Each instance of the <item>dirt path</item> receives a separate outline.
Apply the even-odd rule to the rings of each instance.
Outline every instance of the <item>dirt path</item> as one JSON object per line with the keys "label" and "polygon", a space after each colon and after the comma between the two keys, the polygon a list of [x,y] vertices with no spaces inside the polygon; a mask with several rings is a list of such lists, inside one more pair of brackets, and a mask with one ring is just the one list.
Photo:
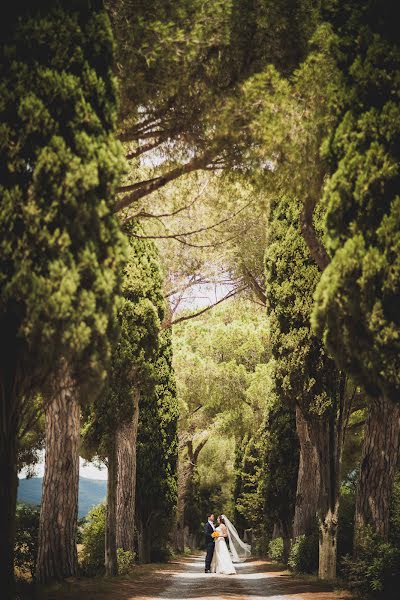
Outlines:
{"label": "dirt path", "polygon": [[170,575],[170,581],[165,590],[156,596],[147,596],[147,600],[205,600],[209,599],[217,600],[340,600],[347,596],[332,592],[330,587],[319,583],[310,583],[281,571],[274,564],[264,561],[250,561],[243,564],[237,565],[237,575],[224,576],[204,573],[204,557],[195,557],[185,562],[185,569]]}
{"label": "dirt path", "polygon": [[60,586],[48,589],[34,596],[36,600],[265,600],[349,600],[349,595],[334,593],[330,586],[295,577],[280,569],[273,563],[261,560],[252,560],[237,566],[237,575],[224,576],[204,573],[204,555],[198,556],[177,558],[169,563],[161,565],[145,565],[137,567],[130,577],[82,579],[72,580]]}

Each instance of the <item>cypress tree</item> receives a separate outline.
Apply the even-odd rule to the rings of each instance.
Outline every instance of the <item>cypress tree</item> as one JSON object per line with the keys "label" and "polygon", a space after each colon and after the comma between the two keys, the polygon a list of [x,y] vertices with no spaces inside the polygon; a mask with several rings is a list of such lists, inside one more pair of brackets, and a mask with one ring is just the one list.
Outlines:
{"label": "cypress tree", "polygon": [[[125,534],[121,530],[132,528],[125,536],[133,536],[133,525],[135,508],[136,442],[139,406],[138,405],[140,386],[149,380],[153,362],[156,356],[160,326],[160,322],[163,316],[164,304],[161,285],[162,281],[158,258],[154,244],[137,238],[138,226],[132,221],[127,232],[129,240],[128,256],[124,271],[121,302],[118,311],[117,320],[120,331],[118,342],[112,351],[111,364],[106,389],[99,399],[87,411],[83,434],[86,456],[98,455],[107,461],[108,469],[105,563],[107,575],[117,575],[117,538],[122,539]],[[128,442],[128,463],[124,463],[127,457],[121,446]],[[128,543],[127,549],[132,549],[132,544]]]}
{"label": "cypress tree", "polygon": [[137,524],[139,557],[140,562],[149,562],[163,557],[174,524],[177,501],[177,471],[178,449],[177,424],[178,420],[178,407],[174,374],[172,364],[172,352],[171,335],[169,330],[163,330],[160,335],[158,354],[153,366],[153,374],[154,388],[143,391],[141,397],[137,457],[137,489],[136,520]]}
{"label": "cypress tree", "polygon": [[300,208],[297,202],[282,198],[272,204],[269,233],[269,242],[266,252],[266,275],[267,305],[271,327],[272,354],[275,360],[274,371],[274,385],[278,398],[288,405],[296,406],[296,424],[300,447],[300,457],[294,525],[294,534],[308,533],[313,525],[315,514],[319,516],[320,536],[320,552],[319,573],[321,578],[334,578],[336,571],[336,544],[341,450],[343,442],[345,416],[348,410],[343,378],[325,352],[320,341],[311,331],[310,320],[314,291],[320,277],[319,270],[311,258],[301,234],[300,225]]}
{"label": "cypress tree", "polygon": [[396,3],[390,0],[378,3],[372,0],[366,3],[348,2],[330,15],[338,37],[339,54],[337,60],[344,76],[345,92],[342,96],[338,118],[326,146],[326,152],[333,173],[326,186],[326,242],[332,259],[317,288],[313,324],[340,367],[346,370],[367,392],[371,399],[366,429],[357,500],[356,522],[357,526],[371,525],[384,538],[388,538],[389,516],[389,503],[400,447],[400,341],[399,337],[400,315],[398,308],[400,300],[400,171],[399,166],[400,102],[400,48],[396,26]]}
{"label": "cypress tree", "polygon": [[0,549],[0,587],[7,594],[13,584],[13,539],[17,478],[15,457],[19,432],[36,418],[38,405],[31,400],[39,389],[46,398],[55,391],[59,373],[66,364],[73,381],[99,382],[104,376],[104,361],[109,353],[109,340],[119,282],[118,266],[122,256],[122,238],[118,224],[110,212],[120,171],[121,152],[114,138],[115,116],[115,83],[112,75],[113,39],[107,16],[99,3],[34,2],[11,8],[10,15],[2,21],[1,78],[0,194],[2,199],[0,213],[0,242],[2,258],[0,268],[0,400],[1,404],[0,451],[0,528],[3,534]]}

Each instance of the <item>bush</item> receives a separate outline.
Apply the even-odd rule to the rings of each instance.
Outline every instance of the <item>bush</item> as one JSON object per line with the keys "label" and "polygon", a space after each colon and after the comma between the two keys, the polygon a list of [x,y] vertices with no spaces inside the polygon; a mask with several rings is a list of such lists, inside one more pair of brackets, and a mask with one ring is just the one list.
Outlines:
{"label": "bush", "polygon": [[103,503],[91,509],[87,516],[86,522],[82,529],[82,538],[83,548],[81,556],[81,567],[84,574],[90,576],[98,575],[104,573],[105,551],[105,533],[106,505]]}
{"label": "bush", "polygon": [[291,570],[297,573],[306,573],[313,574],[317,572],[318,568],[318,557],[319,549],[318,532],[314,532],[307,536],[302,535],[295,538],[291,548],[288,561],[288,565]]}
{"label": "bush", "polygon": [[377,535],[367,528],[366,528],[363,533],[358,546],[356,557],[347,556],[343,558],[342,563],[344,575],[348,581],[349,587],[356,592],[362,597],[368,596],[378,598],[398,598],[400,583],[400,549],[392,544],[387,542],[382,542]]}
{"label": "bush", "polygon": [[36,506],[31,506],[22,503],[17,505],[16,516],[15,560],[15,567],[23,573],[29,572],[32,578],[34,578],[38,548],[38,539],[39,525],[40,507]]}
{"label": "bush", "polygon": [[268,555],[270,559],[279,562],[283,562],[283,538],[282,540],[281,536],[270,541],[269,545],[268,546]]}
{"label": "bush", "polygon": [[121,548],[117,548],[118,574],[122,575],[126,575],[130,573],[134,567],[135,561],[135,553],[131,551],[125,551]]}

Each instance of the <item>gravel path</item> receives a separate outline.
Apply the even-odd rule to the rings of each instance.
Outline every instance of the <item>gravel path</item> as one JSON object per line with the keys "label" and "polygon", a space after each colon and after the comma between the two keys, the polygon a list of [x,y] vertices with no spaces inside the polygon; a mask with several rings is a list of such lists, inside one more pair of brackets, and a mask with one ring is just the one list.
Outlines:
{"label": "gravel path", "polygon": [[204,557],[195,557],[185,562],[185,567],[182,571],[169,575],[170,580],[162,593],[157,596],[153,596],[151,600],[303,600],[343,600],[346,596],[332,592],[330,587],[317,582],[311,583],[300,578],[296,578],[280,570],[274,565],[265,561],[251,561],[237,565],[237,575],[226,575],[204,574]]}

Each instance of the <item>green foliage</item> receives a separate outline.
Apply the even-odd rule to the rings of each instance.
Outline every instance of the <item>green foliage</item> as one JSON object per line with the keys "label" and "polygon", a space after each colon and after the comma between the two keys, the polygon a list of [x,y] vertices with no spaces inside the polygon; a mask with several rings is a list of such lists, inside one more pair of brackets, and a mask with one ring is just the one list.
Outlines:
{"label": "green foliage", "polygon": [[354,522],[356,495],[355,486],[342,485],[341,492],[338,519],[337,552],[338,567],[341,572],[341,559],[346,555],[352,554],[353,550],[354,530]]}
{"label": "green foliage", "polygon": [[129,246],[122,285],[122,297],[119,307],[117,318],[120,333],[118,341],[113,350],[110,372],[105,392],[88,413],[83,433],[87,455],[99,454],[107,457],[109,445],[114,438],[116,429],[122,424],[132,419],[134,404],[132,398],[132,389],[141,385],[145,386],[151,381],[153,365],[157,351],[160,323],[164,313],[164,302],[162,294],[162,278],[156,249],[153,243],[139,238],[140,230],[137,224],[131,223],[126,229],[129,236]]}
{"label": "green foliage", "polygon": [[395,13],[395,2],[385,1],[378,15],[375,3],[371,2],[362,7],[356,2],[349,2],[336,10],[335,17],[339,40],[338,60],[345,77],[345,93],[341,99],[340,113],[324,150],[332,165],[332,175],[327,183],[324,201],[327,207],[326,224],[326,242],[332,255],[332,260],[322,277],[316,293],[316,304],[313,316],[313,325],[322,337],[325,345],[339,364],[373,395],[383,394],[397,402],[399,397],[400,377],[399,313],[397,309],[400,297],[399,285],[400,201],[398,193],[400,181],[399,159],[400,87],[399,73],[400,61],[400,48],[393,35],[393,21]]}
{"label": "green foliage", "polygon": [[1,256],[0,289],[1,356],[23,367],[25,375],[20,384],[24,390],[24,381],[29,378],[29,389],[37,387],[39,379],[57,369],[61,357],[65,357],[86,383],[90,375],[104,376],[104,361],[109,354],[116,294],[120,283],[119,269],[124,247],[118,223],[112,212],[115,192],[123,164],[120,146],[114,138],[116,112],[115,81],[112,73],[113,55],[113,37],[108,19],[103,9],[64,10],[60,2],[37,14],[33,5],[7,29],[0,59],[1,93],[0,194],[2,198],[0,217]]}
{"label": "green foliage", "polygon": [[23,575],[28,572],[34,579],[38,549],[38,540],[39,526],[40,508],[20,503],[17,505],[16,518],[15,556],[14,563],[15,568]]}
{"label": "green foliage", "polygon": [[125,551],[121,548],[118,548],[117,551],[118,575],[127,575],[131,573],[135,563],[135,553],[131,551]]}
{"label": "green foliage", "polygon": [[177,455],[178,449],[177,430],[178,410],[174,372],[172,366],[172,353],[171,336],[169,330],[163,330],[159,336],[159,349],[153,365],[152,376],[154,385],[151,389],[143,390],[140,402],[138,438],[137,443],[137,470],[136,505],[137,517],[144,526],[144,533],[148,538],[152,546],[153,556],[162,554],[166,547],[170,530],[174,517],[177,499]]}
{"label": "green foliage", "polygon": [[262,452],[263,456],[262,470],[259,485],[259,492],[263,499],[263,515],[265,524],[271,533],[274,524],[279,525],[281,530],[287,537],[291,537],[291,526],[294,515],[299,457],[299,444],[296,429],[295,411],[289,406],[276,402],[268,411],[264,427]]}
{"label": "green foliage", "polygon": [[274,383],[276,395],[290,406],[297,402],[301,404],[303,411],[318,415],[322,415],[333,408],[333,399],[331,393],[335,383],[335,374],[334,363],[325,353],[318,338],[311,332],[310,317],[313,304],[313,294],[320,277],[318,269],[311,258],[305,243],[301,235],[299,218],[300,210],[297,201],[282,198],[271,205],[269,240],[265,256],[267,296],[267,307],[271,328],[271,346],[274,359]]}
{"label": "green foliage", "polygon": [[250,528],[255,528],[262,520],[263,499],[259,491],[259,485],[262,469],[262,439],[258,433],[247,441],[247,437],[242,441],[241,456],[241,460],[236,462],[235,507],[235,516],[240,515],[236,525],[241,527],[241,529]]}
{"label": "green foliage", "polygon": [[278,562],[282,562],[283,560],[283,550],[284,552],[283,539],[280,537],[273,539],[269,542],[268,549],[268,555],[270,559],[275,561]]}
{"label": "green foliage", "polygon": [[307,536],[303,535],[299,536],[294,539],[290,550],[288,562],[289,568],[296,573],[303,573],[314,574],[318,569],[318,546],[319,542],[317,525],[316,525],[313,533]]}
{"label": "green foliage", "polygon": [[173,148],[174,157],[209,154],[209,161],[222,154],[224,164],[242,168],[249,156],[250,137],[246,126],[254,115],[256,103],[244,110],[238,101],[241,92],[240,83],[272,62],[278,69],[287,73],[293,70],[305,53],[308,40],[317,23],[318,11],[310,0],[281,0],[271,5],[268,1],[255,3],[244,0],[237,2],[218,0],[206,5],[200,0],[177,0],[165,2],[157,0],[140,4],[131,0],[119,0],[109,4],[118,43],[118,59],[122,82],[122,125],[126,138],[137,142],[141,135],[148,133],[148,124],[155,125],[156,134],[152,138],[158,146],[162,145],[167,156]]}
{"label": "green foliage", "polygon": [[95,507],[88,513],[85,525],[83,526],[82,537],[83,549],[80,558],[82,571],[87,576],[99,575],[104,573],[105,547],[105,535],[106,505],[103,503]]}
{"label": "green foliage", "polygon": [[398,595],[398,591],[400,583],[400,548],[388,542],[382,542],[376,534],[370,529],[366,528],[360,535],[360,543],[358,548],[356,557],[346,556],[343,560],[343,570],[350,588],[357,592],[363,597],[366,595],[378,598],[396,598]]}

